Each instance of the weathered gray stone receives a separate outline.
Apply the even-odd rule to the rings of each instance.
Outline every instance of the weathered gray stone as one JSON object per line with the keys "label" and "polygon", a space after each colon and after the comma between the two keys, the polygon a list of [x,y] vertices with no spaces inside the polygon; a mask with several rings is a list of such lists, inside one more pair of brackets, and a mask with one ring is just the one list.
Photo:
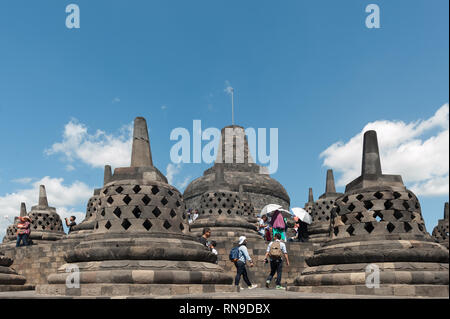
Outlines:
{"label": "weathered gray stone", "polygon": [[192,233],[198,236],[202,234],[202,229],[207,227],[211,229],[213,235],[213,239],[218,240],[229,240],[232,242],[236,241],[238,237],[245,236],[248,238],[256,238],[261,239],[261,236],[257,233],[257,229],[256,225],[249,222],[247,217],[255,215],[251,206],[246,207],[241,199],[241,193],[231,191],[231,186],[224,180],[224,164],[219,163],[215,172],[215,181],[209,187],[208,191],[202,195],[201,204],[199,210],[199,216],[194,223],[190,225]]}
{"label": "weathered gray stone", "polygon": [[448,250],[449,246],[449,204],[447,201],[444,206],[444,218],[438,221],[438,225],[433,229],[432,235],[435,240],[439,243],[447,247]]}
{"label": "weathered gray stone", "polygon": [[17,225],[19,222],[19,218],[20,217],[24,217],[27,215],[26,206],[26,205],[23,201],[21,204],[19,216],[14,218],[14,223],[11,225],[7,227],[5,236],[3,239],[3,243],[6,243],[15,242],[17,238],[17,232],[18,230]]}
{"label": "weathered gray stone", "polygon": [[16,272],[11,266],[13,264],[13,260],[7,257],[0,251],[0,291],[7,291],[28,290],[33,289],[33,286],[24,284],[26,283],[26,278]]}
{"label": "weathered gray stone", "polygon": [[[204,172],[203,176],[193,181],[187,186],[183,195],[187,208],[194,209],[199,209],[202,195],[208,191],[210,185],[214,183],[215,175],[217,168],[217,164],[223,163],[224,167],[224,179],[230,187],[230,191],[239,192],[240,185],[244,185],[243,192],[248,198],[256,211],[260,211],[264,206],[270,203],[279,204],[288,209],[290,204],[290,199],[286,191],[282,185],[263,171],[262,167],[254,163],[250,153],[247,140],[244,131],[244,127],[233,125],[223,128],[217,156],[215,164]],[[226,130],[231,130],[228,141],[226,139]]]}
{"label": "weathered gray stone", "polygon": [[[223,269],[215,264],[217,257],[190,235],[183,199],[179,191],[167,183],[167,179],[152,164],[149,140],[145,119],[136,117],[131,167],[117,168],[99,193],[95,224],[93,232],[86,235],[79,245],[64,255],[67,263],[59,268],[58,272],[47,277],[50,287],[39,287],[38,291],[52,291],[56,293],[72,294],[68,289],[62,290],[58,288],[65,283],[68,274],[65,270],[72,265],[79,266],[81,289],[72,293],[77,294],[90,294],[98,292],[103,295],[130,295],[130,287],[144,283],[149,285],[170,284],[223,285],[232,283],[232,278],[224,273]],[[134,289],[133,293],[145,292],[145,289]],[[83,287],[91,287],[85,291]],[[177,290],[170,290],[171,294]],[[95,286],[101,287],[100,291]]]}
{"label": "weathered gray stone", "polygon": [[[375,131],[368,131],[364,136],[362,175],[347,185],[345,194],[337,198],[331,214],[331,239],[323,243],[321,247],[315,250],[314,255],[306,259],[308,266],[295,281],[295,285],[304,287],[313,286],[316,292],[326,287],[353,286],[356,294],[390,294],[403,293],[408,295],[412,292],[403,288],[393,289],[399,285],[409,285],[414,287],[417,296],[439,296],[448,291],[449,278],[448,267],[449,254],[446,248],[433,240],[426,230],[417,197],[403,185],[401,176],[382,174]],[[380,268],[380,288],[366,288],[367,266]],[[418,289],[423,286],[430,286],[436,289]]]}
{"label": "weathered gray stone", "polygon": [[[44,184],[40,185],[38,205],[32,206],[29,216],[31,220],[30,231],[30,238],[34,244],[37,244],[61,239],[65,235],[61,219],[57,213],[55,208],[48,205],[48,201]],[[16,226],[7,233],[8,238],[12,240],[13,232],[11,231],[15,231],[14,238],[16,238],[17,227]],[[21,204],[21,215],[25,213],[26,215],[26,209],[24,203]]]}
{"label": "weathered gray stone", "polygon": [[[88,234],[93,232],[96,224],[96,220],[100,202],[100,193],[101,189],[95,189],[92,197],[88,200],[85,219],[81,223],[76,225],[72,227],[72,231],[63,239],[70,240],[80,240],[84,238]],[[103,185],[105,185],[112,179],[111,166],[109,165],[105,165],[104,170],[104,181]]]}
{"label": "weathered gray stone", "polygon": [[325,193],[320,196],[318,200],[314,202],[313,206],[311,210],[311,215],[314,221],[308,226],[309,240],[311,241],[320,243],[329,240],[330,236],[331,216],[331,212],[335,205],[335,200],[343,193],[337,193],[335,187],[333,172],[331,169],[327,170],[326,182],[326,186]]}

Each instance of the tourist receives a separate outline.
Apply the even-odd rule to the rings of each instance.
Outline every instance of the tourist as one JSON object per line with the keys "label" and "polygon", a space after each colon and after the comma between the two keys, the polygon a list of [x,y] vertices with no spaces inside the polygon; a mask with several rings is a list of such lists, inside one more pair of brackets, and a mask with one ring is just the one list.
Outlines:
{"label": "tourist", "polygon": [[293,236],[289,238],[288,239],[289,242],[297,241],[298,235],[299,219],[297,216],[293,216],[295,217],[293,218],[295,223],[293,228],[294,232],[294,236]]}
{"label": "tourist", "polygon": [[199,238],[200,244],[201,242],[204,246],[209,247],[208,239],[209,239],[211,235],[211,231],[210,228],[204,228],[202,232],[202,236]]}
{"label": "tourist", "polygon": [[260,219],[259,217],[258,226],[258,231],[263,238],[267,237],[266,236],[266,230],[268,227],[268,219],[267,215],[263,215]]}
{"label": "tourist", "polygon": [[257,285],[252,285],[248,277],[247,271],[246,268],[246,261],[249,261],[251,267],[255,266],[249,254],[246,246],[247,244],[247,240],[245,236],[240,236],[239,241],[239,257],[237,261],[235,262],[235,266],[237,271],[235,279],[235,286],[239,286],[241,274],[243,276],[244,282],[248,285],[248,289],[252,289],[257,288]]}
{"label": "tourist", "polygon": [[[215,249],[217,245],[217,242],[213,240],[209,243],[209,247],[212,253],[216,255],[216,258],[218,255],[218,251]],[[216,262],[214,263],[218,264],[218,259],[216,259]]]}
{"label": "tourist", "polygon": [[193,224],[198,217],[199,216],[198,211],[196,208],[191,215],[191,219]]}
{"label": "tourist", "polygon": [[277,275],[276,284],[276,289],[285,289],[281,284],[282,272],[283,254],[286,260],[286,265],[289,266],[289,261],[285,243],[281,242],[281,237],[280,233],[276,233],[274,237],[275,241],[271,242],[268,246],[266,251],[265,260],[266,264],[268,262],[268,258],[270,258],[270,264],[271,270],[269,275],[266,281],[266,287],[269,288],[270,283],[276,271]]}
{"label": "tourist", "polygon": [[286,224],[282,214],[280,211],[276,210],[273,214],[271,220],[269,224],[272,228],[272,237],[274,238],[277,233],[279,233],[283,241],[286,241]]}
{"label": "tourist", "polygon": [[308,228],[308,224],[304,222],[301,220],[299,220],[298,235],[297,237],[298,241],[303,242],[307,242],[309,239]]}
{"label": "tourist", "polygon": [[[30,217],[26,216],[22,217],[19,217],[19,222],[17,226],[18,229],[17,234],[17,238],[16,247],[24,246],[28,246],[29,245],[29,241],[30,229],[31,221]],[[23,245],[20,245],[22,241]]]}
{"label": "tourist", "polygon": [[218,255],[218,253],[216,249],[215,249],[217,245],[217,242],[213,240],[213,241],[210,242],[209,247],[212,253],[215,253],[213,254]]}
{"label": "tourist", "polygon": [[191,209],[187,209],[186,213],[188,222],[188,224],[191,224],[192,222]]}
{"label": "tourist", "polygon": [[70,233],[71,232],[73,227],[76,225],[76,221],[75,223],[76,217],[74,216],[70,216],[70,221],[69,223],[68,218],[65,218],[65,222],[67,227],[69,228],[68,233]]}

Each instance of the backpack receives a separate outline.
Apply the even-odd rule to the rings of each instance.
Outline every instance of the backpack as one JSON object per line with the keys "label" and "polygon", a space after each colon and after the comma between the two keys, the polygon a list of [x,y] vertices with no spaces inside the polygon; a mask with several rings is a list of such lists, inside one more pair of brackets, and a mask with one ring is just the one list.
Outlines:
{"label": "backpack", "polygon": [[281,247],[280,242],[276,241],[272,243],[269,250],[269,256],[273,259],[282,258],[283,254],[281,250]]}
{"label": "backpack", "polygon": [[229,254],[229,260],[233,262],[235,262],[239,260],[239,246],[237,246],[232,248]]}

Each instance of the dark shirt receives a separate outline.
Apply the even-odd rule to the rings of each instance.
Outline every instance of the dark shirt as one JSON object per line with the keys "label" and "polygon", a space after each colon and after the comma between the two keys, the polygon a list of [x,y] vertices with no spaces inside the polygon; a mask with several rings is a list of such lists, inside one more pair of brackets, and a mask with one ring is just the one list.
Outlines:
{"label": "dark shirt", "polygon": [[203,244],[205,246],[207,246],[207,242],[208,243],[207,239],[202,236],[199,238],[199,242]]}
{"label": "dark shirt", "polygon": [[71,222],[68,224],[69,230],[68,232],[70,233],[72,231],[72,227],[76,225],[76,222]]}
{"label": "dark shirt", "polygon": [[302,221],[299,221],[298,234],[298,238],[308,238],[308,228],[307,230],[308,224]]}

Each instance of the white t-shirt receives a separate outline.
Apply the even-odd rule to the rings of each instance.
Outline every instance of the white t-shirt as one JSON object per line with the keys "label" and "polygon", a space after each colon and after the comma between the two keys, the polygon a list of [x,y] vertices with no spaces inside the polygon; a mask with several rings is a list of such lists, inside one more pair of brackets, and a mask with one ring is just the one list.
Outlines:
{"label": "white t-shirt", "polygon": [[259,221],[259,225],[262,226],[266,226],[263,228],[259,228],[258,231],[261,235],[264,235],[265,234],[265,230],[268,226],[268,224],[266,221],[265,223],[263,219],[260,219]]}

